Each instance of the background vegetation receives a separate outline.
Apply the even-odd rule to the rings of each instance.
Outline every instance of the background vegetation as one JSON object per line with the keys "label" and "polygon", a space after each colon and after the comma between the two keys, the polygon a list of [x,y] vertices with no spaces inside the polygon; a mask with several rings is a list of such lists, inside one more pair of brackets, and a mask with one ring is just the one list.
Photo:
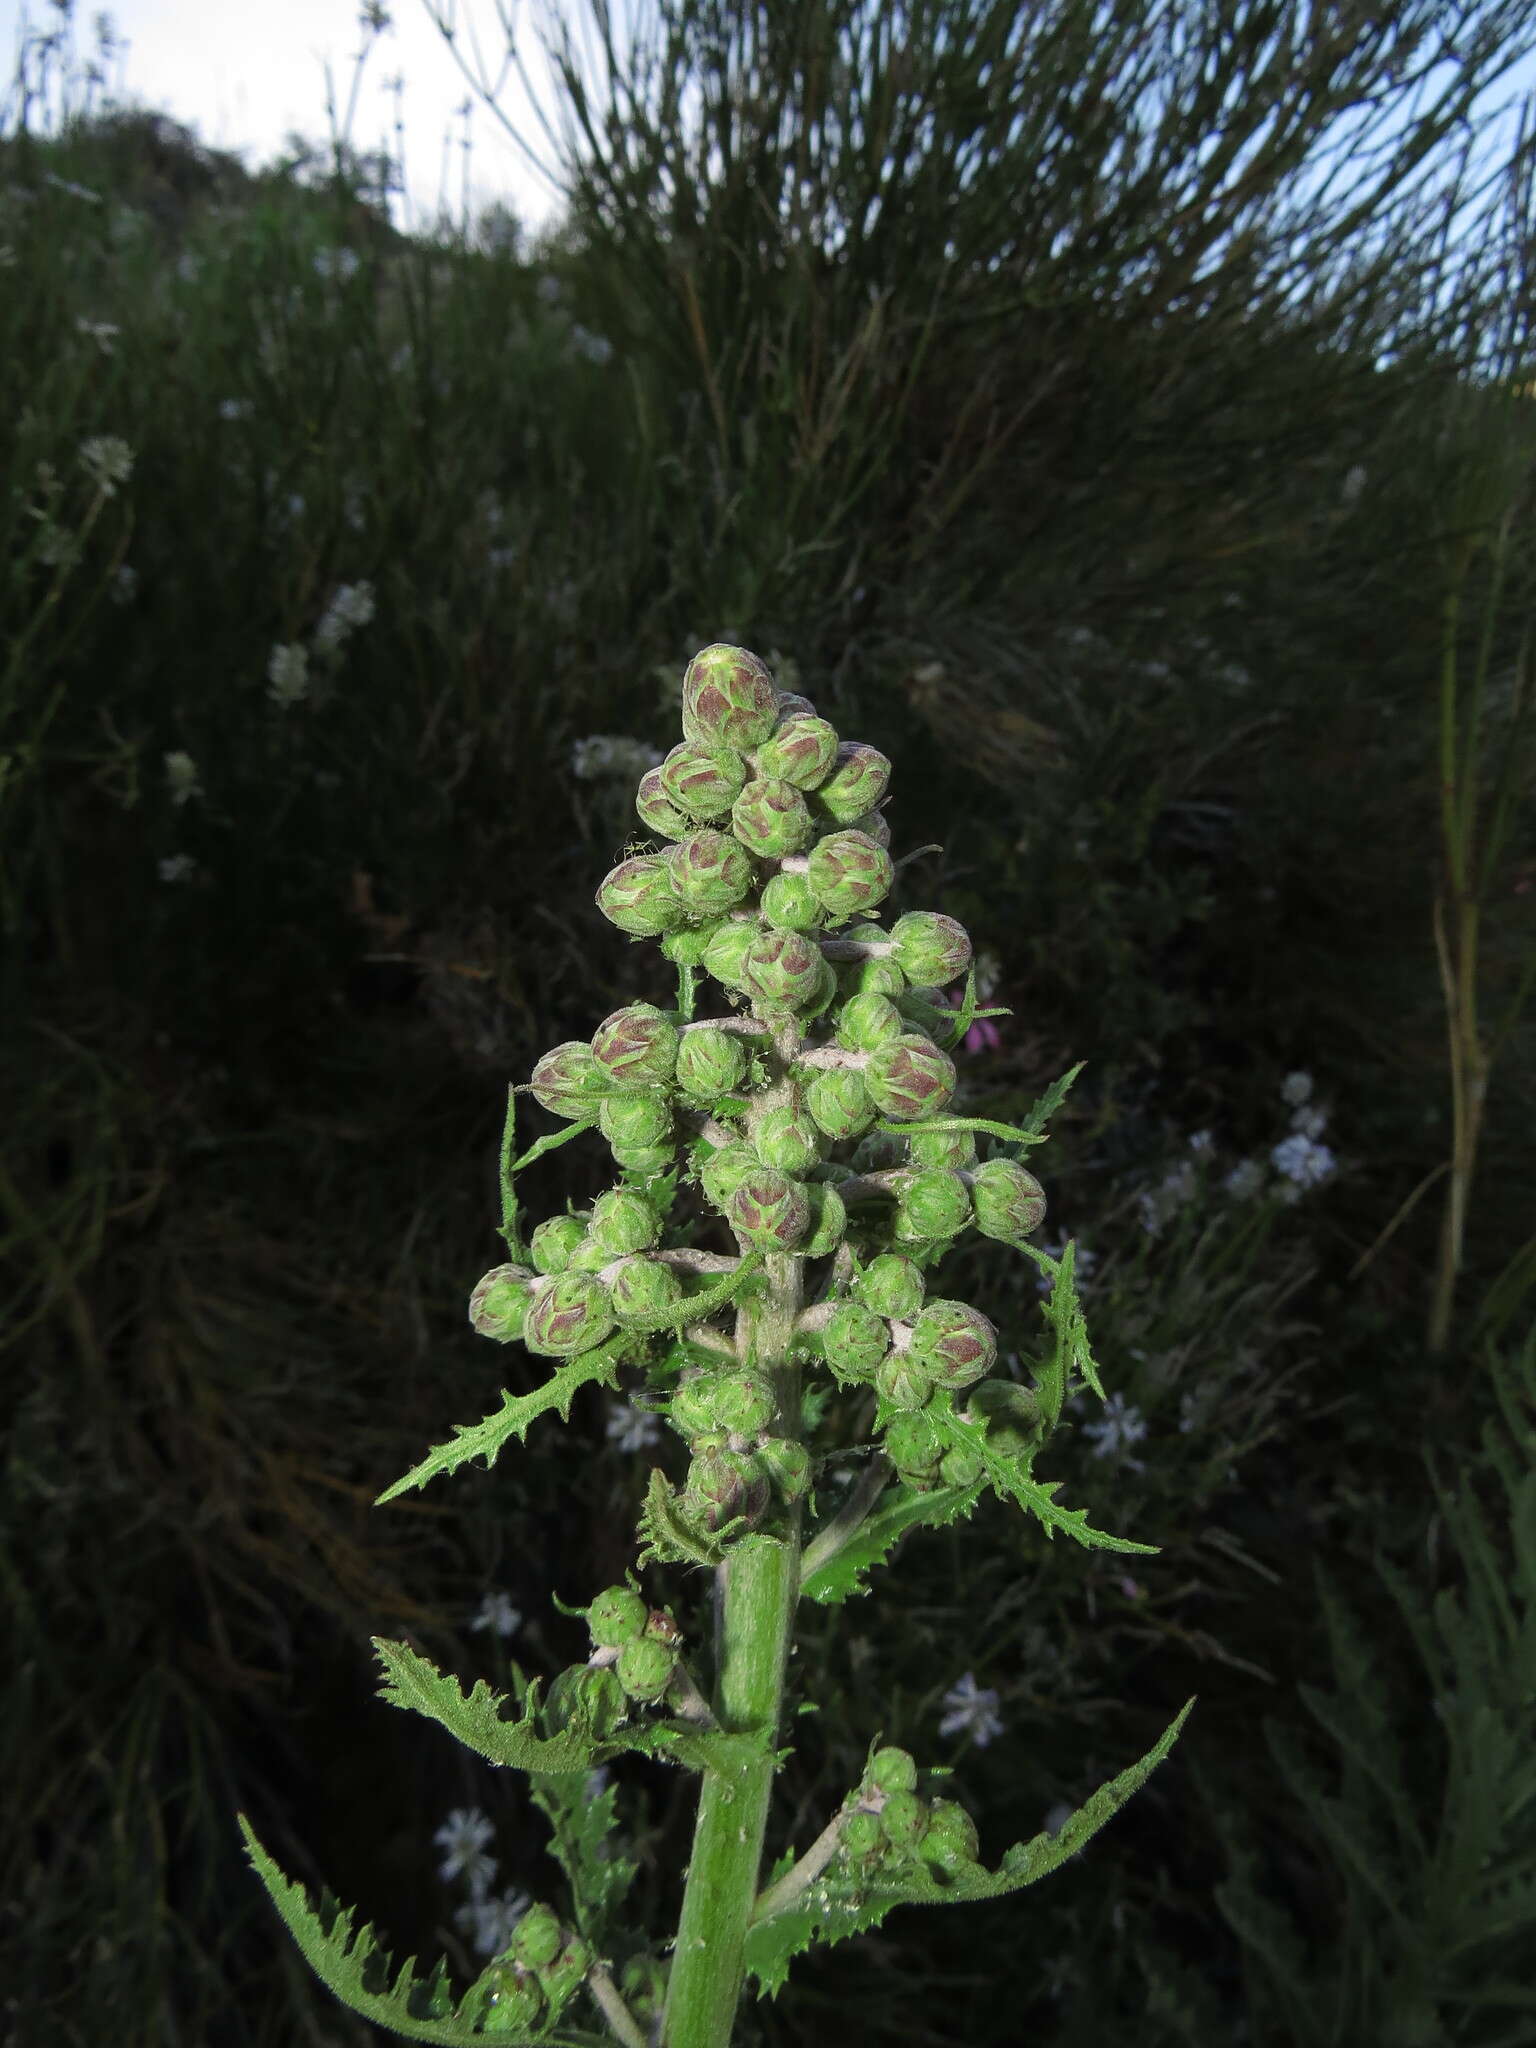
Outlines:
{"label": "background vegetation", "polygon": [[[897,847],[942,842],[906,890],[970,926],[1015,1014],[963,1063],[968,1101],[1003,1118],[1087,1060],[1041,1161],[1052,1242],[1076,1234],[1111,1410],[1083,1411],[1050,1476],[1100,1526],[1161,1547],[1134,1576],[999,1509],[912,1541],[862,1606],[805,1616],[798,1740],[776,1817],[803,1842],[856,1774],[873,1730],[954,1771],[990,1858],[1148,1747],[1190,1691],[1200,1702],[1176,1753],[1107,1833],[1040,1891],[961,1915],[898,1913],[879,1934],[815,1959],[743,2024],[751,2041],[1352,2044],[1535,2043],[1536,1371],[1532,1041],[1520,1004],[1532,963],[1530,137],[1468,198],[1470,107],[1532,41],[1533,7],[1227,11],[1214,25],[1150,6],[668,5],[600,88],[564,62],[563,222],[529,248],[504,214],[407,238],[388,225],[388,167],[335,140],[254,175],[147,109],[37,104],[59,44],[32,48],[0,152],[0,614],[0,1250],[7,1671],[0,1734],[6,2029],[19,2044],[355,2043],[371,2035],[310,1981],[242,1857],[237,1806],[287,1869],[354,1902],[406,1952],[477,1964],[432,1837],[451,1807],[491,1816],[500,1882],[550,1894],[543,1821],[520,1792],[375,1699],[370,1634],[406,1633],[464,1677],[555,1668],[585,1640],[556,1610],[620,1571],[648,1458],[596,1394],[517,1458],[381,1512],[369,1503],[434,1440],[540,1370],[474,1339],[463,1304],[496,1253],[494,1171],[507,1081],[664,979],[591,908],[596,881],[634,832],[632,751],[670,745],[683,664],[706,640],[739,639],[893,761]],[[637,1761],[617,1777],[655,1926],[671,1924],[691,1812],[687,1782]],[[1033,1272],[994,1245],[956,1254],[944,1288],[989,1309],[1016,1355],[1039,1328]],[[943,1693],[966,1671],[997,1694],[997,1739],[939,1738]],[[579,1144],[529,1174],[544,1214],[597,1185]],[[1345,194],[1303,185],[1332,139],[1356,169]]]}

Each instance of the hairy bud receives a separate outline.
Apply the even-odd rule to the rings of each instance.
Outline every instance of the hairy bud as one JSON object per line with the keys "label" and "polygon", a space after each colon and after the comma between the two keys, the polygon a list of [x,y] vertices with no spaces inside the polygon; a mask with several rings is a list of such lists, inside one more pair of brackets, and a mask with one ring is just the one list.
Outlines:
{"label": "hairy bud", "polygon": [[535,1267],[542,1275],[557,1275],[566,1271],[587,1233],[586,1221],[578,1217],[567,1215],[547,1219],[535,1228],[529,1242],[530,1256]]}
{"label": "hairy bud", "polygon": [[779,779],[803,790],[814,790],[830,775],[838,749],[838,735],[830,723],[813,713],[798,712],[783,720],[771,736],[759,746],[753,759],[759,777]]}
{"label": "hairy bud", "polygon": [[525,1268],[504,1263],[485,1274],[472,1291],[469,1306],[469,1321],[477,1332],[504,1344],[521,1337],[530,1300],[529,1283],[531,1277]]}
{"label": "hairy bud", "polygon": [[873,747],[860,742],[845,742],[838,746],[832,771],[816,790],[816,805],[838,823],[849,824],[874,808],[884,796],[889,785],[891,770],[890,760]]}
{"label": "hairy bud", "polygon": [[827,1363],[840,1378],[857,1381],[870,1380],[890,1349],[890,1336],[885,1322],[869,1308],[855,1302],[844,1302],[838,1306],[826,1326],[823,1341]]}
{"label": "hairy bud", "polygon": [[907,1322],[916,1317],[924,1298],[925,1284],[920,1270],[911,1260],[896,1254],[883,1254],[876,1257],[854,1281],[852,1290],[856,1299],[880,1317]]}
{"label": "hairy bud", "polygon": [[956,920],[935,912],[911,912],[899,918],[890,933],[897,961],[910,984],[941,988],[966,972],[972,961],[972,943],[966,931]]}
{"label": "hairy bud", "polygon": [[958,1389],[984,1378],[997,1359],[996,1328],[984,1314],[961,1301],[929,1300],[912,1326],[910,1355],[930,1372],[939,1384]]}
{"label": "hairy bud", "polygon": [[804,1101],[807,1112],[826,1135],[834,1139],[856,1137],[869,1129],[877,1114],[859,1071],[852,1068],[820,1070],[806,1089]]}
{"label": "hairy bud", "polygon": [[658,1093],[623,1093],[605,1097],[598,1110],[598,1126],[603,1135],[618,1152],[666,1145],[672,1134],[671,1109],[665,1096]]}
{"label": "hairy bud", "polygon": [[587,1274],[568,1271],[555,1278],[533,1303],[526,1320],[523,1340],[528,1350],[539,1355],[565,1357],[578,1356],[602,1343],[615,1326],[606,1287]]}
{"label": "hairy bud", "polygon": [[774,1252],[792,1251],[806,1235],[811,1219],[810,1205],[804,1186],[775,1169],[758,1165],[742,1177],[725,1202],[726,1219],[750,1247]]}
{"label": "hairy bud", "polygon": [[652,767],[641,776],[637,789],[635,808],[642,822],[652,831],[669,840],[679,840],[692,830],[695,821],[676,804],[667,792],[659,767]]}
{"label": "hairy bud", "polygon": [[679,1046],[675,1077],[678,1088],[694,1100],[709,1103],[739,1088],[746,1071],[747,1056],[739,1038],[715,1027],[683,1032]]}
{"label": "hairy bud", "polygon": [[804,795],[788,781],[763,777],[747,782],[731,808],[731,828],[736,838],[755,855],[767,858],[779,858],[799,852],[813,836],[814,826]]}
{"label": "hairy bud", "polygon": [[668,797],[690,820],[707,821],[721,817],[728,812],[746,782],[746,767],[741,755],[731,748],[710,746],[697,741],[685,741],[672,749],[660,765],[659,779]]}
{"label": "hairy bud", "polygon": [[955,1090],[956,1070],[950,1057],[928,1039],[917,1034],[906,1033],[872,1051],[863,1071],[866,1087],[877,1108],[888,1117],[913,1121],[934,1115],[946,1105]]}
{"label": "hairy bud", "polygon": [[570,1121],[594,1119],[602,1099],[613,1085],[596,1062],[589,1043],[569,1040],[545,1053],[535,1066],[529,1087],[540,1106]]}
{"label": "hairy bud", "polygon": [[773,929],[796,932],[811,932],[820,926],[825,914],[804,874],[783,872],[772,876],[760,892],[759,907],[764,922]]}
{"label": "hairy bud", "polygon": [[739,990],[745,988],[744,967],[746,955],[759,935],[759,927],[754,919],[731,919],[721,924],[712,935],[705,951],[703,963],[707,971],[729,989]]}
{"label": "hairy bud", "polygon": [[598,1647],[617,1648],[645,1633],[649,1610],[644,1598],[627,1586],[613,1586],[598,1595],[586,1611],[586,1619],[593,1643]]}
{"label": "hairy bud", "polygon": [[655,936],[682,924],[689,912],[672,887],[669,857],[664,855],[637,855],[622,862],[607,874],[595,895],[598,908],[618,928],[634,936]]}
{"label": "hairy bud", "polygon": [[778,1105],[764,1112],[750,1129],[750,1140],[761,1162],[791,1175],[800,1174],[821,1162],[826,1149],[824,1136],[806,1109],[787,1105]]}
{"label": "hairy bud", "polygon": [[594,1062],[608,1083],[620,1088],[645,1088],[670,1082],[675,1069],[679,1044],[678,1028],[664,1012],[652,1005],[638,1002],[611,1013],[598,1027],[590,1043]]}
{"label": "hairy bud", "polygon": [[659,1699],[666,1690],[677,1664],[676,1652],[653,1635],[643,1634],[626,1642],[620,1650],[617,1667],[619,1681],[628,1698],[649,1702]]}
{"label": "hairy bud", "polygon": [[913,1172],[901,1187],[892,1228],[897,1242],[920,1245],[953,1238],[966,1228],[970,1217],[970,1199],[964,1182],[957,1173],[939,1169],[921,1169]]}
{"label": "hairy bud", "polygon": [[695,653],[684,675],[681,719],[686,737],[713,746],[728,746],[744,751],[760,746],[774,731],[780,716],[779,697],[765,663],[748,650],[717,642]]}
{"label": "hairy bud", "polygon": [[691,914],[719,914],[734,908],[750,891],[755,875],[749,856],[733,836],[707,826],[690,834],[673,848],[670,866],[670,882],[676,896]]}
{"label": "hairy bud", "polygon": [[837,831],[820,840],[808,855],[807,876],[811,889],[826,912],[835,919],[844,920],[874,907],[886,897],[895,874],[889,854],[866,835],[853,831]]}
{"label": "hairy bud", "polygon": [[1039,1227],[1045,1216],[1047,1199],[1036,1177],[1014,1161],[996,1158],[977,1167],[971,1177],[971,1195],[976,1228],[988,1237],[1015,1243]]}

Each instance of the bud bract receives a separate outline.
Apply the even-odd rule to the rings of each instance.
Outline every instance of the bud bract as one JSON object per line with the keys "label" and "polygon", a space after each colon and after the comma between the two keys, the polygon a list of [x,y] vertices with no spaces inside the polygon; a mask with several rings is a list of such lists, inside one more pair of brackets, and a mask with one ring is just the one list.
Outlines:
{"label": "bud bract", "polygon": [[955,1090],[956,1070],[950,1057],[926,1038],[907,1032],[895,1041],[883,1044],[870,1053],[863,1070],[866,1087],[877,1108],[888,1117],[916,1121],[935,1114],[946,1105]]}
{"label": "bud bract", "polygon": [[877,1855],[887,1846],[878,1815],[865,1809],[857,1809],[844,1821],[841,1831],[841,1842],[848,1855],[858,1861]]}
{"label": "bud bract", "polygon": [[797,1106],[779,1105],[765,1111],[750,1129],[749,1138],[761,1162],[789,1174],[800,1174],[821,1161],[826,1151],[825,1137],[805,1109]]}
{"label": "bud bract", "polygon": [[912,1131],[907,1140],[908,1156],[915,1166],[953,1169],[967,1168],[975,1164],[975,1139],[971,1132],[963,1130],[919,1130]]}
{"label": "bud bract", "polygon": [[672,1118],[667,1098],[662,1093],[622,1093],[605,1098],[598,1110],[598,1126],[604,1137],[619,1151],[664,1146],[672,1133]]}
{"label": "bud bract", "polygon": [[810,1489],[812,1478],[812,1459],[808,1448],[798,1440],[785,1438],[770,1438],[759,1447],[757,1454],[758,1465],[774,1489],[785,1502],[792,1503],[804,1497]]}
{"label": "bud bract", "polygon": [[967,1419],[985,1423],[987,1449],[1003,1457],[1018,1457],[1039,1441],[1041,1421],[1038,1397],[1010,1380],[983,1380],[970,1393],[966,1410]]}
{"label": "bud bract", "polygon": [[716,1208],[723,1210],[741,1180],[761,1166],[751,1148],[744,1143],[734,1143],[722,1147],[704,1160],[699,1169],[700,1183],[707,1197]]}
{"label": "bud bract", "polygon": [[691,913],[716,914],[731,910],[750,891],[755,877],[751,860],[737,840],[728,834],[708,827],[695,831],[676,845],[671,854],[670,882],[677,898]]}
{"label": "bud bract", "polygon": [[589,1043],[569,1040],[545,1053],[534,1068],[530,1088],[535,1100],[553,1113],[574,1121],[595,1118],[601,1099],[613,1086],[597,1065]]}
{"label": "bud bract", "polygon": [[776,1402],[771,1383],[760,1374],[740,1370],[722,1374],[715,1383],[713,1408],[718,1427],[735,1435],[754,1436],[767,1427],[775,1412]]}
{"label": "bud bract", "polygon": [[805,1091],[804,1100],[808,1113],[827,1136],[838,1140],[857,1136],[868,1130],[877,1114],[859,1071],[853,1067],[818,1070]]}
{"label": "bud bract", "polygon": [[942,988],[967,971],[972,959],[972,943],[963,926],[949,916],[928,912],[910,912],[898,919],[890,932],[896,958],[910,984]]}
{"label": "bud bract", "polygon": [[782,720],[771,736],[758,747],[754,758],[757,775],[782,780],[802,790],[814,790],[831,772],[838,749],[838,736],[831,723],[813,713],[797,712]]}
{"label": "bud bract", "polygon": [[529,1281],[531,1277],[526,1268],[504,1263],[485,1274],[472,1291],[469,1304],[469,1321],[477,1332],[504,1344],[521,1336],[530,1300]]}
{"label": "bud bract", "polygon": [[895,1321],[912,1321],[923,1304],[925,1285],[920,1269],[910,1260],[897,1254],[883,1254],[876,1257],[854,1281],[852,1291],[856,1299],[879,1316]]}
{"label": "bud bract", "polygon": [[884,1449],[900,1477],[910,1483],[929,1482],[936,1478],[942,1455],[943,1447],[937,1431],[927,1414],[920,1411],[907,1411],[894,1418],[887,1426],[883,1434]]}
{"label": "bud bract", "polygon": [[635,1003],[611,1013],[595,1030],[591,1043],[594,1062],[609,1083],[621,1088],[644,1088],[669,1082],[675,1069],[679,1036],[677,1027],[665,1013],[651,1004]]}
{"label": "bud bract", "polygon": [[684,1437],[690,1440],[717,1429],[714,1407],[715,1374],[705,1371],[682,1379],[673,1393],[669,1407],[669,1419]]}
{"label": "bud bract", "polygon": [[968,1227],[970,1216],[969,1195],[963,1180],[956,1173],[940,1169],[921,1169],[913,1172],[900,1187],[892,1229],[897,1241],[915,1245],[952,1238]]}
{"label": "bud bract", "polygon": [[906,1353],[891,1351],[882,1361],[875,1371],[875,1388],[881,1399],[891,1406],[906,1410],[920,1409],[925,1405],[932,1391],[933,1382],[928,1373]]}
{"label": "bud bract", "polygon": [[844,1240],[847,1228],[847,1211],[837,1188],[830,1183],[806,1182],[806,1193],[811,1205],[811,1220],[806,1237],[799,1248],[801,1256],[813,1259],[824,1257],[835,1251]]}
{"label": "bud bract", "polygon": [[855,995],[845,1000],[837,1012],[834,1033],[836,1044],[851,1050],[871,1051],[882,1045],[894,1043],[902,1037],[904,1029],[902,1017],[889,997],[883,994],[870,992]]}
{"label": "bud bract", "polygon": [[888,1795],[879,1815],[882,1830],[895,1849],[909,1852],[917,1848],[927,1830],[928,1818],[923,1802],[913,1791],[897,1791]]}
{"label": "bud bract", "polygon": [[598,1196],[593,1205],[588,1232],[613,1258],[650,1249],[660,1240],[662,1219],[654,1204],[636,1190],[621,1187],[609,1190]]}
{"label": "bud bract", "polygon": [[825,991],[829,973],[815,939],[793,931],[770,930],[759,933],[743,955],[742,971],[745,985],[767,1009],[794,1010],[810,1004]]}
{"label": "bud bract", "polygon": [[997,1359],[996,1328],[986,1316],[966,1303],[946,1300],[929,1300],[913,1324],[910,1355],[928,1370],[939,1384],[953,1388],[966,1387],[985,1377]]}
{"label": "bud bract", "polygon": [[685,1504],[712,1531],[740,1515],[750,1520],[761,1514],[769,1499],[768,1481],[754,1458],[718,1447],[696,1449],[689,1468],[684,1496]]}
{"label": "bud bract", "polygon": [[773,732],[780,715],[779,696],[765,663],[747,650],[724,643],[714,643],[695,653],[684,675],[682,698],[682,724],[687,738],[746,751],[758,746]]}
{"label": "bud bract", "polygon": [[530,1968],[541,1968],[555,1958],[563,1943],[563,1936],[557,1914],[546,1904],[538,1903],[529,1907],[519,1921],[512,1937],[511,1950],[516,1958]]}
{"label": "bud bract", "polygon": [[889,854],[865,834],[852,831],[837,831],[820,840],[808,853],[807,876],[811,889],[827,913],[837,920],[848,919],[879,904],[890,890],[894,872]]}
{"label": "bud bract", "polygon": [[567,2000],[585,1980],[592,1965],[592,1952],[589,1945],[577,1934],[571,1932],[559,1954],[539,1972],[539,1981],[552,2005]]}
{"label": "bud bract", "polygon": [[1010,1242],[1018,1241],[1039,1227],[1045,1216],[1046,1200],[1043,1188],[1035,1177],[1017,1162],[996,1158],[977,1167],[971,1175],[971,1193],[974,1217],[978,1230],[992,1238]]}
{"label": "bud bract", "polygon": [[475,2005],[480,2031],[488,2037],[524,2032],[536,2026],[544,2012],[545,1998],[537,1978],[519,1963],[509,1958],[501,1958],[489,1966],[476,1981],[474,1989],[479,1995]]}
{"label": "bud bract", "polygon": [[772,1168],[757,1165],[740,1179],[724,1205],[727,1219],[749,1247],[775,1252],[787,1252],[798,1246],[806,1234],[811,1220],[810,1204],[803,1184]]}
{"label": "bud bract", "polygon": [[649,1611],[646,1601],[628,1586],[613,1586],[600,1593],[587,1609],[586,1618],[593,1643],[599,1647],[616,1648],[644,1634]]}
{"label": "bud bract", "polygon": [[744,963],[746,954],[759,935],[759,926],[754,918],[728,919],[720,925],[711,937],[705,952],[703,963],[708,972],[730,990],[744,988]]}
{"label": "bud bract", "polygon": [[979,1855],[979,1837],[973,1820],[963,1807],[954,1801],[935,1799],[930,1806],[928,1828],[921,1845],[922,1856],[945,1867],[977,1863]]}
{"label": "bud bract", "polygon": [[859,1381],[869,1380],[889,1351],[890,1337],[885,1322],[873,1311],[857,1302],[845,1301],[836,1308],[825,1329],[823,1341],[827,1363],[839,1377]]}
{"label": "bud bract", "polygon": [[675,1078],[677,1087],[694,1100],[709,1103],[739,1088],[746,1071],[747,1055],[739,1037],[714,1027],[684,1030],[679,1044]]}
{"label": "bud bract", "polygon": [[915,1791],[917,1781],[917,1767],[910,1753],[898,1747],[884,1747],[875,1752],[866,1771],[866,1780],[873,1789],[886,1794]]}
{"label": "bud bract", "polygon": [[617,1666],[619,1681],[627,1697],[648,1702],[658,1700],[666,1690],[677,1663],[676,1653],[653,1635],[643,1634],[623,1644],[620,1650]]}
{"label": "bud bract", "polygon": [[889,785],[891,770],[890,760],[873,747],[860,742],[846,742],[839,745],[831,772],[816,790],[817,806],[839,823],[850,824],[862,814],[873,809],[884,796]]}
{"label": "bud bract", "polygon": [[782,872],[771,877],[760,892],[759,907],[762,918],[770,927],[784,931],[809,932],[820,927],[824,913],[804,874]]}
{"label": "bud bract", "polygon": [[606,1288],[589,1274],[568,1271],[560,1275],[536,1298],[526,1318],[523,1342],[535,1354],[562,1357],[578,1356],[603,1342],[615,1325]]}
{"label": "bud bract", "polygon": [[694,821],[714,820],[727,813],[746,782],[746,765],[740,753],[729,747],[711,746],[698,741],[686,740],[671,750],[659,767],[659,777],[666,794],[678,808]]}
{"label": "bud bract", "polygon": [[637,788],[635,808],[642,822],[652,831],[669,840],[678,840],[692,829],[695,821],[676,804],[667,792],[658,766],[647,769],[641,777]]}
{"label": "bud bract", "polygon": [[595,900],[602,913],[620,929],[634,936],[654,936],[684,923],[688,911],[672,887],[668,855],[642,855],[629,858],[610,871],[598,889]]}
{"label": "bud bract", "polygon": [[556,1275],[564,1272],[570,1265],[573,1254],[586,1237],[587,1227],[584,1219],[568,1215],[547,1219],[535,1228],[529,1241],[530,1255],[535,1268],[544,1275]]}
{"label": "bud bract", "polygon": [[964,1488],[972,1486],[982,1477],[985,1467],[980,1455],[964,1446],[952,1445],[944,1454],[939,1467],[939,1478],[945,1486]]}

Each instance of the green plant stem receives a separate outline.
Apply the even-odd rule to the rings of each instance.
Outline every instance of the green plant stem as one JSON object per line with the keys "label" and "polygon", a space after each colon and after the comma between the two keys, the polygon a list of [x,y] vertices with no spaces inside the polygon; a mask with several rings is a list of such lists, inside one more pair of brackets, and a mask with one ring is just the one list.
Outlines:
{"label": "green plant stem", "polygon": [[[672,1967],[662,2037],[666,2048],[728,2048],[742,1985],[744,1940],[756,1897],[794,1614],[799,1596],[800,1508],[789,1509],[787,1536],[746,1538],[717,1569],[715,1718],[731,1733],[760,1735],[763,1751],[737,1770],[705,1769]],[[772,1254],[766,1260],[766,1283],[746,1315],[750,1359],[776,1381],[784,1417],[799,1419],[799,1371],[790,1361],[790,1340],[802,1293],[802,1261]]]}

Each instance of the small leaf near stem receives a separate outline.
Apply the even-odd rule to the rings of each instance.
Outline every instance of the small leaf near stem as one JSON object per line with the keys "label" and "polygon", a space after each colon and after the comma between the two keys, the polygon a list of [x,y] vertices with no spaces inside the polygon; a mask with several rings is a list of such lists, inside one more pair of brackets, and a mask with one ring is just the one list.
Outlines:
{"label": "small leaf near stem", "polygon": [[865,1471],[847,1500],[830,1522],[820,1529],[802,1553],[800,1574],[801,1587],[847,1543],[866,1519],[887,1483],[892,1469],[884,1453],[878,1451],[873,1454]]}
{"label": "small leaf near stem", "polygon": [[753,1908],[750,1924],[755,1925],[767,1920],[793,1902],[830,1862],[839,1845],[842,1828],[852,1809],[845,1806],[837,1812],[807,1850],[788,1871],[759,1896]]}

